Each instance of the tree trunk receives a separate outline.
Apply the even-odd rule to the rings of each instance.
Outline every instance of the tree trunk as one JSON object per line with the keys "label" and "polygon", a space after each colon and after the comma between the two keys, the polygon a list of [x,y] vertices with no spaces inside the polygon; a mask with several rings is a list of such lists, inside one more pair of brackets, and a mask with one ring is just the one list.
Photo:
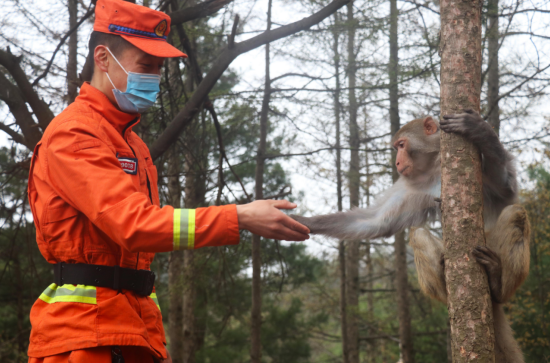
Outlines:
{"label": "tree trunk", "polygon": [[[340,98],[340,63],[339,48],[340,26],[339,15],[337,11],[334,15],[335,20],[334,25],[333,36],[334,40],[333,45],[334,69],[335,81],[335,90],[333,94],[334,111],[335,119],[336,157],[337,200],[337,206],[340,213],[343,209],[342,182],[341,157],[341,149]],[[348,363],[347,350],[348,343],[347,334],[346,303],[346,284],[345,241],[341,240],[338,245],[339,275],[340,273],[340,316],[342,336],[342,342],[343,362]]]}
{"label": "tree trunk", "polygon": [[394,245],[395,251],[395,267],[396,271],[395,280],[397,306],[398,314],[400,347],[403,363],[410,363],[414,362],[414,357],[412,336],[411,329],[411,320],[409,308],[409,290],[407,264],[407,254],[405,234],[403,230],[395,235]]}
{"label": "tree trunk", "polygon": [[[261,286],[261,237],[258,235],[253,235],[252,248],[252,300],[251,323],[251,350],[250,354],[252,363],[260,363],[262,355],[261,340],[261,309],[262,305]],[[269,107],[271,92],[270,67],[270,42],[265,45],[265,74],[264,93],[260,118],[260,138],[257,153],[257,160],[255,174],[255,199],[259,200],[263,199],[264,170],[267,139],[268,117]],[[271,16],[272,0],[268,0],[267,23],[267,31],[271,30]]]}
{"label": "tree trunk", "polygon": [[499,135],[500,126],[499,109],[498,99],[499,95],[499,61],[498,57],[499,47],[499,0],[488,0],[487,4],[488,26],[487,32],[488,44],[488,82],[487,99],[488,121],[493,128],[495,132]]}
{"label": "tree trunk", "polygon": [[[79,78],[77,72],[77,61],[78,31],[76,30],[69,36],[68,45],[67,81],[67,98],[68,104],[72,103],[78,94]],[[69,29],[72,29],[78,22],[77,16],[78,16],[78,0],[68,0],[69,20]]]}
{"label": "tree trunk", "polygon": [[452,363],[452,352],[451,335],[451,331],[450,322],[448,318],[447,321],[447,329],[446,336],[447,356],[447,363]]}
{"label": "tree trunk", "polygon": [[[492,308],[486,274],[470,253],[475,246],[485,245],[483,216],[482,177],[479,151],[460,136],[441,132],[442,200],[442,222],[444,242],[446,246],[445,259],[445,272],[448,296],[448,307],[451,326],[451,338],[453,362],[494,362],[494,338]],[[466,108],[480,111],[481,56],[481,0],[466,2],[455,0],[443,0],[441,4],[441,111],[443,115],[461,111]]]}
{"label": "tree trunk", "polygon": [[[406,246],[405,233],[402,231],[395,235],[394,239],[395,257],[395,268],[396,272],[395,279],[396,295],[398,314],[400,347],[403,363],[414,363],[414,358],[411,328],[411,321],[409,309],[409,294]],[[389,44],[390,48],[389,69],[389,86],[390,114],[391,134],[394,135],[400,128],[398,82],[399,63],[398,52],[398,17],[397,0],[390,0],[390,23]],[[396,156],[396,152],[392,149],[392,176],[394,184],[399,177],[395,163]]]}
{"label": "tree trunk", "polygon": [[[173,363],[183,363],[183,344],[184,340],[183,335],[183,293],[184,289],[183,272],[183,250],[170,252],[169,260],[168,280],[169,292],[169,321],[168,332],[170,339],[170,352]],[[180,162],[179,154],[174,146],[169,160],[168,175],[168,188],[170,201],[170,205],[176,208],[181,208],[181,187],[179,177],[180,172],[179,167]]]}
{"label": "tree trunk", "polygon": [[[205,127],[195,120],[194,124],[195,128],[191,130],[186,136],[186,150],[192,150],[186,154],[185,170],[186,174],[185,183],[185,208],[196,208],[205,206],[206,182],[205,172],[209,168],[205,164],[207,159],[205,155],[201,155],[209,143],[202,139],[207,136],[199,131]],[[183,363],[195,363],[195,358],[196,352],[199,348],[197,342],[196,315],[196,303],[197,287],[195,283],[197,279],[196,275],[197,271],[195,261],[197,257],[198,251],[192,250],[184,250],[184,267],[183,310]]]}
{"label": "tree trunk", "polygon": [[195,264],[194,262],[196,250],[184,250],[184,287],[183,292],[184,296],[183,301],[183,340],[182,344],[183,350],[183,363],[195,363],[195,356],[197,348],[196,343],[195,318],[196,287],[194,281]]}
{"label": "tree trunk", "polygon": [[[376,331],[374,321],[375,323],[374,312],[374,296],[373,292],[374,286],[374,268],[371,253],[371,243],[368,238],[365,242],[365,261],[367,273],[367,278],[365,286],[368,292],[366,293],[367,297],[368,308],[366,318],[367,316],[367,323],[368,327],[367,331],[369,336],[374,335]],[[370,206],[370,187],[372,184],[372,178],[370,171],[369,153],[365,152],[366,177],[367,176],[365,187],[366,201],[367,207]],[[376,359],[376,340],[367,341],[366,354],[366,363],[374,363]],[[365,130],[368,126],[365,121]]]}
{"label": "tree trunk", "polygon": [[[349,126],[350,138],[349,142],[351,151],[350,160],[349,178],[350,208],[358,207],[359,203],[360,171],[359,152],[360,141],[357,119],[357,112],[358,108],[355,89],[356,85],[355,29],[356,25],[353,8],[353,1],[347,4],[348,28],[348,67],[347,71],[348,75],[349,93]],[[359,273],[359,241],[347,241],[346,256],[346,295],[347,314],[348,363],[359,363],[358,310]]]}

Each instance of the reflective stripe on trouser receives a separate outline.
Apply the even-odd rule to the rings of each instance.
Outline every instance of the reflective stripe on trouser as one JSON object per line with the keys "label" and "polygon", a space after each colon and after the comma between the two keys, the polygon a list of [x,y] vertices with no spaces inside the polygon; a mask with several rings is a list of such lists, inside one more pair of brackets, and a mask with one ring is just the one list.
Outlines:
{"label": "reflective stripe on trouser", "polygon": [[[58,302],[77,302],[91,304],[97,304],[96,295],[96,286],[79,285],[75,286],[71,284],[67,284],[58,286],[53,282],[39,297],[40,300],[50,304]],[[156,305],[160,310],[157,294],[153,292],[149,297],[153,300]]]}
{"label": "reflective stripe on trouser", "polygon": [[94,286],[65,284],[58,287],[54,282],[38,297],[43,301],[50,304],[60,302],[75,302],[91,304],[97,304],[96,295],[96,287]]}
{"label": "reflective stripe on trouser", "polygon": [[154,301],[159,310],[161,310],[160,307],[158,300],[157,295],[156,293],[152,293],[149,297]]}
{"label": "reflective stripe on trouser", "polygon": [[174,209],[173,247],[173,250],[188,249],[194,249],[195,239],[195,209]]}

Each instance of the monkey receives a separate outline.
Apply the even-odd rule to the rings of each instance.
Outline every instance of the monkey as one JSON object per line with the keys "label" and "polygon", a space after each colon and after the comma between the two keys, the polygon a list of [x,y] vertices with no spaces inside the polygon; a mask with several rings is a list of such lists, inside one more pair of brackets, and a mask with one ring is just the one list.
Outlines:
{"label": "monkey", "polygon": [[383,194],[372,207],[312,217],[292,216],[297,221],[307,226],[313,234],[320,234],[341,239],[370,239],[390,236],[410,226],[410,244],[413,249],[420,287],[427,295],[446,303],[447,295],[444,273],[444,243],[422,226],[441,217],[439,199],[441,192],[440,147],[440,131],[461,135],[475,145],[481,153],[483,194],[486,246],[478,246],[472,252],[473,257],[482,265],[487,273],[493,306],[496,363],[524,363],[523,356],[504,314],[502,304],[508,301],[527,276],[529,271],[530,251],[529,246],[530,226],[525,209],[518,204],[518,189],[513,155],[506,150],[489,124],[477,112],[465,109],[462,113],[447,115],[438,123],[430,116],[408,122],[392,137],[392,145],[397,152],[395,165],[400,176],[396,183]]}

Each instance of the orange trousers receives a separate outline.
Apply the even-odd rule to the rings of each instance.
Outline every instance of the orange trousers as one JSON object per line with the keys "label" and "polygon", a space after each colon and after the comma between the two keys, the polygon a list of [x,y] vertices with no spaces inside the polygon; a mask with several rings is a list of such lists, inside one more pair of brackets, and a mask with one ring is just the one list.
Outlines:
{"label": "orange trousers", "polygon": [[[41,358],[29,358],[28,363],[112,363],[111,347],[97,347],[88,349],[78,350]],[[125,361],[125,363],[156,363],[152,355],[146,348],[134,346],[121,346],[120,348]]]}

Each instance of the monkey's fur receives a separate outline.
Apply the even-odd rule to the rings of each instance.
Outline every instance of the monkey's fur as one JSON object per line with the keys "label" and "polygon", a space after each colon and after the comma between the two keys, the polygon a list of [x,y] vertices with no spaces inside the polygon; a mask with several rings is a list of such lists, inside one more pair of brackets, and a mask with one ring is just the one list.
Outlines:
{"label": "monkey's fur", "polygon": [[[521,350],[513,336],[511,327],[505,316],[502,304],[508,301],[527,276],[529,271],[529,247],[530,225],[525,211],[520,205],[512,205],[505,208],[500,215],[492,231],[486,234],[487,248],[481,248],[480,252],[473,253],[477,260],[485,266],[488,275],[492,300],[495,340],[495,363],[524,363]],[[411,231],[410,238],[410,245],[414,251],[414,258],[420,286],[424,293],[442,302],[447,303],[447,295],[444,272],[443,256],[444,250],[443,242],[424,228],[419,228]],[[488,251],[493,251],[494,255],[490,256]]]}
{"label": "monkey's fur", "polygon": [[[400,179],[377,201],[376,205],[367,209],[356,209],[346,212],[312,217],[292,216],[298,221],[309,227],[311,232],[344,239],[364,239],[390,236],[407,227],[418,227],[440,216],[440,207],[435,198],[440,198],[441,184],[439,130],[460,134],[475,144],[482,153],[484,216],[487,246],[473,249],[472,255],[484,266],[488,276],[493,305],[496,363],[523,363],[524,359],[503,311],[502,304],[508,301],[527,276],[529,271],[530,252],[529,247],[530,227],[526,212],[517,202],[517,183],[513,157],[505,150],[492,129],[477,113],[468,110],[461,114],[444,116],[440,126],[430,117],[414,120],[403,126],[393,138],[392,143],[398,151],[396,164],[401,175]],[[446,303],[447,299],[443,259],[444,247],[442,241],[424,228],[411,228],[410,244],[414,251],[419,282],[422,290],[431,297]]]}

